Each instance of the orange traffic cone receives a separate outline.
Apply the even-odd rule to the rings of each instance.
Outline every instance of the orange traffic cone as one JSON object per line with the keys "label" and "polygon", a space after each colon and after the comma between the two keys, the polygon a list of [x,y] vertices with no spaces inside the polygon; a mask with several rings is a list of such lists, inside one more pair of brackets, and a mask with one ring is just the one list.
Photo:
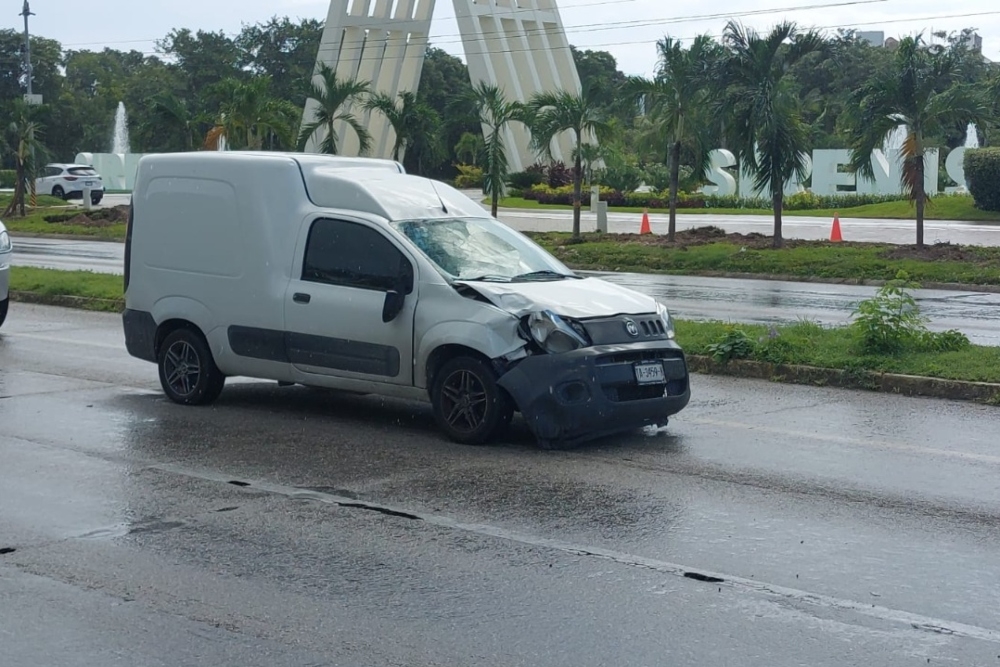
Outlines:
{"label": "orange traffic cone", "polygon": [[831,234],[830,241],[833,242],[841,242],[843,241],[839,219],[838,215],[835,213]]}
{"label": "orange traffic cone", "polygon": [[640,234],[652,234],[648,213],[648,209],[644,209],[640,231]]}

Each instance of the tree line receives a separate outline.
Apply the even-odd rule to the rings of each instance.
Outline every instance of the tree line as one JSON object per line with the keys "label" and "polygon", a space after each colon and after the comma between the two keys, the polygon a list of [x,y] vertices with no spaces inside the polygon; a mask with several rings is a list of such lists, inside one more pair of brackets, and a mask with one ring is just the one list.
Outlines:
{"label": "tree line", "polygon": [[[110,146],[114,112],[120,100],[127,107],[133,152],[166,152],[215,147],[222,136],[230,148],[300,150],[311,137],[322,138],[321,151],[337,152],[341,138],[331,131],[339,120],[346,121],[364,147],[368,141],[364,114],[382,113],[397,132],[393,153],[413,173],[452,179],[462,165],[475,165],[495,205],[510,183],[502,129],[509,123],[523,123],[529,130],[541,164],[549,162],[552,137],[568,130],[575,138],[574,164],[566,170],[573,184],[574,230],[578,234],[582,184],[595,178],[625,188],[651,178],[669,187],[672,236],[679,190],[696,186],[710,148],[732,149],[760,189],[769,190],[775,213],[775,244],[781,244],[782,185],[804,168],[803,154],[813,147],[854,149],[855,167],[863,176],[870,168],[867,157],[896,126],[906,131],[905,182],[918,204],[918,242],[922,243],[923,161],[926,147],[955,148],[963,143],[968,122],[977,122],[985,143],[996,125],[999,83],[995,68],[965,45],[968,33],[905,38],[894,50],[870,45],[849,30],[826,37],[785,22],[762,34],[733,21],[720,41],[703,35],[687,45],[668,37],[656,43],[657,72],[649,80],[624,75],[609,52],[572,49],[583,87],[582,94],[552,93],[518,104],[496,87],[471,85],[465,64],[434,46],[428,48],[418,90],[392,98],[372,93],[370,82],[338,79],[332,70],[320,68],[318,85],[312,78],[323,26],[320,21],[277,18],[244,27],[237,36],[178,28],[156,43],[156,52],[67,50],[54,40],[32,37],[35,92],[44,95],[44,105],[28,109],[18,101],[25,87],[19,33],[0,30],[0,117],[7,119],[0,156],[3,167],[18,167],[33,148],[54,159],[69,161],[79,152],[106,152]],[[302,111],[308,99],[315,100],[315,116],[303,123]]]}

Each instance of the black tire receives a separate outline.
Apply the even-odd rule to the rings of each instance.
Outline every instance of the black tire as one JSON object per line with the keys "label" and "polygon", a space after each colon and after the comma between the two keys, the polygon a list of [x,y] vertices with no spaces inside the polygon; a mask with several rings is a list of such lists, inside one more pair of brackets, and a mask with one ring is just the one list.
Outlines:
{"label": "black tire", "polygon": [[431,397],[435,418],[440,428],[453,440],[463,444],[476,445],[485,444],[495,439],[509,424],[514,412],[512,400],[498,384],[496,374],[486,363],[470,356],[460,356],[447,361],[436,374],[432,388]]}
{"label": "black tire", "polygon": [[92,196],[91,199],[91,204],[95,206],[100,204],[102,200],[102,196]]}
{"label": "black tire", "polygon": [[2,326],[6,319],[9,307],[9,301],[10,301],[9,297],[0,302],[0,326]]}
{"label": "black tire", "polygon": [[161,386],[167,397],[178,404],[187,405],[204,405],[214,402],[223,390],[226,378],[216,365],[205,339],[200,333],[190,329],[184,328],[173,331],[165,338],[158,353],[158,364]]}
{"label": "black tire", "polygon": [[65,192],[62,187],[57,185],[53,187],[51,192],[51,196],[65,200]]}

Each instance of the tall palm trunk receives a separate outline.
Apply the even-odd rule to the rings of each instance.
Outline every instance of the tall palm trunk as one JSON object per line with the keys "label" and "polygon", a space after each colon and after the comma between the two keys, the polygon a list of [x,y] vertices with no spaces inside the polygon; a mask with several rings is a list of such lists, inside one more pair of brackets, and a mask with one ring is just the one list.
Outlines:
{"label": "tall palm trunk", "polygon": [[925,185],[924,181],[925,173],[925,163],[923,155],[918,155],[915,159],[915,168],[916,182],[914,185],[914,194],[916,198],[916,213],[917,233],[916,244],[919,250],[924,248],[924,226],[925,204]]}
{"label": "tall palm trunk", "polygon": [[772,178],[771,185],[772,203],[774,218],[774,227],[773,248],[781,248],[783,245],[782,222],[783,194],[783,180],[780,177],[776,178]]}
{"label": "tall palm trunk", "polygon": [[679,185],[679,166],[681,146],[681,141],[677,140],[673,144],[671,148],[670,169],[669,221],[668,232],[668,241],[673,242],[676,236],[676,214]]}
{"label": "tall palm trunk", "polygon": [[573,205],[573,228],[572,239],[579,240],[581,236],[581,210],[582,188],[582,159],[580,147],[582,146],[582,137],[581,132],[576,131],[576,143],[577,147],[575,159]]}

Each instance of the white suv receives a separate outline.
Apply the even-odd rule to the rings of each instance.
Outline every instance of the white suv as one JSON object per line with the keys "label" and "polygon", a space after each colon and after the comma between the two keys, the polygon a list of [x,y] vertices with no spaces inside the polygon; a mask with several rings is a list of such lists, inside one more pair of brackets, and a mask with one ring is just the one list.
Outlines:
{"label": "white suv", "polygon": [[42,195],[49,195],[67,200],[72,199],[82,199],[85,186],[91,190],[91,200],[94,205],[99,204],[103,198],[104,190],[102,178],[92,166],[76,164],[49,164],[44,168],[42,176],[36,180],[36,193]]}
{"label": "white suv", "polygon": [[10,259],[12,251],[12,244],[8,233],[2,222],[0,222],[0,327],[4,322],[7,314],[9,303],[9,285]]}

